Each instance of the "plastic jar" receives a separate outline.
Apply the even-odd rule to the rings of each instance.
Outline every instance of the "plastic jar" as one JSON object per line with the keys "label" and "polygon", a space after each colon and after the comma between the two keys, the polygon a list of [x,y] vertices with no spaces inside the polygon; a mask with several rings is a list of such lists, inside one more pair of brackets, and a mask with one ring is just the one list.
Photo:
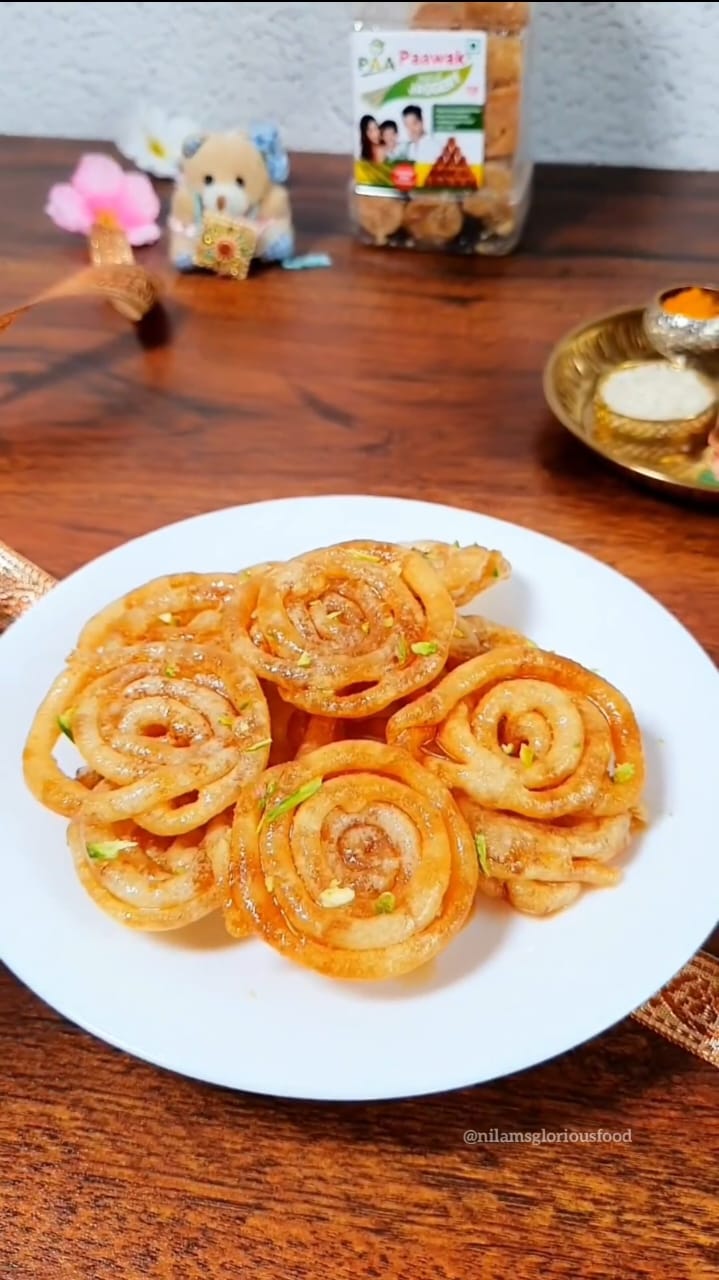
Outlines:
{"label": "plastic jar", "polygon": [[365,244],[467,254],[505,255],[517,247],[529,209],[533,166],[527,143],[526,90],[530,63],[531,3],[357,3],[353,5],[353,107],[354,173],[351,191],[352,221],[359,237]]}

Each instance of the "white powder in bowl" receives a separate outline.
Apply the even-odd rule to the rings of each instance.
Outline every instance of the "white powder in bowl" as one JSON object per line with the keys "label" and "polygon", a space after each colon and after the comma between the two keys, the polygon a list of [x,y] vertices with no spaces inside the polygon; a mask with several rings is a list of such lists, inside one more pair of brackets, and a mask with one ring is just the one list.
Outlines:
{"label": "white powder in bowl", "polygon": [[703,413],[711,407],[716,398],[712,390],[694,370],[677,367],[662,361],[655,361],[617,370],[603,382],[600,395],[608,408],[615,413],[629,418],[660,422],[691,419]]}

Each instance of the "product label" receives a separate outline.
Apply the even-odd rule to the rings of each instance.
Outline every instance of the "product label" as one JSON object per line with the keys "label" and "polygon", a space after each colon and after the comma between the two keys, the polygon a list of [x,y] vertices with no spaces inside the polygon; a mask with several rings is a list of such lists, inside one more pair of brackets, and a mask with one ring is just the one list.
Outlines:
{"label": "product label", "polygon": [[353,60],[354,175],[357,191],[370,194],[376,191],[404,193],[421,188],[433,191],[472,191],[483,184],[484,148],[484,111],[486,99],[486,34],[480,33],[420,31],[379,33],[369,30],[354,33]]}

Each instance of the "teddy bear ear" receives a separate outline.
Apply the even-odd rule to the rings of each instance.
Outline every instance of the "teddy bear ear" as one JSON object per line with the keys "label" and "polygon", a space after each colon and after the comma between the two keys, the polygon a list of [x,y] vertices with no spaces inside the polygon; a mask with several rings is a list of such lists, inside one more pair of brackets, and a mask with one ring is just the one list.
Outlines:
{"label": "teddy bear ear", "polygon": [[207,136],[206,134],[192,134],[183,141],[182,148],[182,155],[184,159],[191,159],[201,147]]}
{"label": "teddy bear ear", "polygon": [[250,133],[251,140],[263,156],[271,181],[277,183],[285,183],[289,175],[289,159],[281,140],[278,128],[270,123],[258,123],[252,126]]}

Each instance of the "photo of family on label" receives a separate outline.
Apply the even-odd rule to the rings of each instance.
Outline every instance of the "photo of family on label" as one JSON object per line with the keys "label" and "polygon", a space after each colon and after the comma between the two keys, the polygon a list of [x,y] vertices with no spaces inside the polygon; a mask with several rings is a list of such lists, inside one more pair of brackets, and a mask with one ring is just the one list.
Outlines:
{"label": "photo of family on label", "polygon": [[400,129],[396,120],[388,119],[380,123],[371,115],[365,115],[360,119],[359,134],[359,154],[361,159],[377,164],[391,163],[403,160],[418,163],[432,163],[436,157],[437,143],[426,133],[422,108],[415,105],[407,105],[401,113],[401,126],[404,136],[400,137]]}

